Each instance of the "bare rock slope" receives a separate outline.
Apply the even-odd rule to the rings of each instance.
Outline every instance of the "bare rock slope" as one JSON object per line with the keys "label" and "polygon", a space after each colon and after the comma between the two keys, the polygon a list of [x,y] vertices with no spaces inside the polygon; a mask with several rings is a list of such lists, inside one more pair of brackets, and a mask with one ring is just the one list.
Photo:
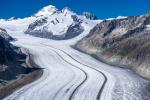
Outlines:
{"label": "bare rock slope", "polygon": [[16,47],[9,43],[9,42],[13,40],[13,38],[8,35],[6,31],[7,30],[5,30],[1,28],[0,29],[0,87],[2,84],[2,86],[6,84],[11,80],[17,79],[18,76],[22,74],[25,74],[31,71],[31,69],[30,68],[26,68],[21,65],[23,63],[25,63],[26,55],[22,53],[20,49],[17,47]]}
{"label": "bare rock slope", "polygon": [[146,14],[144,15],[127,17],[127,18],[118,19],[110,20],[105,20],[96,26],[91,30],[90,34],[81,40],[76,44],[76,48],[81,50],[82,51],[93,55],[97,58],[102,60],[102,59],[112,64],[113,64],[124,67],[129,67],[131,68],[139,74],[147,78],[150,78],[150,14]]}

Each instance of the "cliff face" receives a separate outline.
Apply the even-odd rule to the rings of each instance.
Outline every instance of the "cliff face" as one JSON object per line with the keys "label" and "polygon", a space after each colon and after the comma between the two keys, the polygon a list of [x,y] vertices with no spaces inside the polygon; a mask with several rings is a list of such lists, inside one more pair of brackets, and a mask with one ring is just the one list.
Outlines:
{"label": "cliff face", "polygon": [[136,71],[139,74],[145,77],[150,78],[150,14],[144,14],[146,15],[127,17],[128,18],[109,20],[105,20],[93,28],[88,36],[79,41],[76,45],[76,49],[77,48],[87,53],[92,54],[96,57],[100,59],[102,59],[102,57],[105,61],[110,62],[119,66],[125,65],[122,67],[129,67]]}
{"label": "cliff face", "polygon": [[5,82],[15,79],[20,75],[23,74],[30,72],[30,69],[28,68],[26,68],[20,65],[23,63],[25,63],[26,55],[22,54],[22,53],[18,47],[16,47],[9,43],[12,39],[13,41],[13,38],[9,36],[5,30],[0,28],[0,85],[5,84]]}

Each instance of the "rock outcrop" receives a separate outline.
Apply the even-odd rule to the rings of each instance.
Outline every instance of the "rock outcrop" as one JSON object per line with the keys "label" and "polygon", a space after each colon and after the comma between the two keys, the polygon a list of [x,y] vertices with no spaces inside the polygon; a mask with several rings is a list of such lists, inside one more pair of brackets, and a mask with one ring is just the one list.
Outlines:
{"label": "rock outcrop", "polygon": [[87,12],[83,12],[82,15],[83,15],[88,19],[93,20],[97,20],[98,19],[97,16],[94,15],[94,14]]}
{"label": "rock outcrop", "polygon": [[26,68],[21,65],[23,63],[25,63],[26,55],[21,52],[20,48],[16,47],[9,43],[10,41],[15,40],[7,34],[6,30],[5,30],[1,28],[0,29],[0,86],[3,85],[9,81],[17,78],[18,76],[19,78],[19,75],[28,73],[32,70],[30,68]]}

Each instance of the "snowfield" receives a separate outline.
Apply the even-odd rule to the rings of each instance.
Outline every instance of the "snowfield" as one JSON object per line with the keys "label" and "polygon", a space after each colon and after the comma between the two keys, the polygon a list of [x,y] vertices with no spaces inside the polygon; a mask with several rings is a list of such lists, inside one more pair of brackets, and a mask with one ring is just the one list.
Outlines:
{"label": "snowfield", "polygon": [[[150,100],[150,93],[147,88],[147,86],[149,83],[148,81],[140,77],[133,72],[128,69],[124,69],[113,66],[108,65],[95,59],[88,55],[80,52],[70,47],[78,41],[87,35],[94,26],[101,21],[93,21],[87,20],[82,16],[79,17],[84,20],[84,22],[82,24],[85,30],[81,34],[74,38],[66,40],[54,40],[35,37],[25,34],[24,33],[30,23],[34,22],[36,19],[36,17],[31,17],[23,19],[19,19],[11,21],[0,20],[0,27],[6,29],[11,36],[17,39],[17,41],[11,43],[17,46],[28,49],[29,53],[33,55],[34,62],[42,68],[44,72],[42,76],[38,80],[19,89],[9,96],[3,99],[6,100]],[[38,12],[35,16],[40,16],[44,14],[48,14],[53,15],[53,13],[47,13],[47,11],[54,12],[58,10],[53,6],[48,6],[53,9],[44,8],[43,10]],[[57,28],[53,27],[51,28],[55,28],[54,33],[58,34],[56,29]]]}

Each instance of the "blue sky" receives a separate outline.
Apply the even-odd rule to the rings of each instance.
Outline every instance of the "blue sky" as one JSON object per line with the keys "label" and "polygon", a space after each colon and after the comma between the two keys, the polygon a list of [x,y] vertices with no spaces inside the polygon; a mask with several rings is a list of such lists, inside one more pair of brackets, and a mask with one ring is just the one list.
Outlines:
{"label": "blue sky", "polygon": [[149,12],[150,10],[150,0],[0,0],[0,18],[9,18],[13,16],[15,16],[21,18],[25,17],[30,16],[36,12],[43,7],[47,5],[53,5],[60,9],[61,9],[66,6],[67,6],[73,10],[75,12],[79,14],[84,11],[88,11],[93,13],[101,19],[115,17],[120,15],[124,16],[128,16],[137,15]]}

